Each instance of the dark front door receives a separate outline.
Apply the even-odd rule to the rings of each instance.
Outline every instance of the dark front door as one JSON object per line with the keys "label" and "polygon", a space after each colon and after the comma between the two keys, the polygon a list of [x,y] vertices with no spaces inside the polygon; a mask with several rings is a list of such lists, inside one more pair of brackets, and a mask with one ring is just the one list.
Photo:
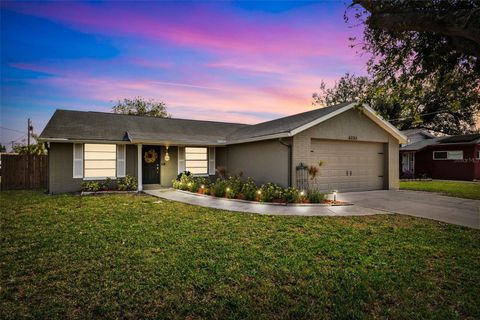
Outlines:
{"label": "dark front door", "polygon": [[142,179],[144,184],[160,184],[160,159],[161,155],[159,146],[143,146],[143,172]]}

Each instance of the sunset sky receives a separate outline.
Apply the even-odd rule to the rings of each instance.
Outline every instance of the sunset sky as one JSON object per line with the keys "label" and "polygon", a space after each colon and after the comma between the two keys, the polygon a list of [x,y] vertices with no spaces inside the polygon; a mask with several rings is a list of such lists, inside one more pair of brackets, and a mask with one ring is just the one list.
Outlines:
{"label": "sunset sky", "polygon": [[10,145],[11,140],[23,141],[27,117],[32,118],[36,134],[40,133],[55,109],[110,111],[112,105],[119,99],[138,96],[164,101],[173,117],[248,123],[255,123],[311,109],[311,95],[318,87],[322,79],[331,84],[345,73],[365,74],[366,56],[361,56],[349,47],[349,37],[361,34],[362,29],[345,23],[343,17],[346,7],[344,2],[230,2],[198,2],[187,2],[1,2],[1,143]]}

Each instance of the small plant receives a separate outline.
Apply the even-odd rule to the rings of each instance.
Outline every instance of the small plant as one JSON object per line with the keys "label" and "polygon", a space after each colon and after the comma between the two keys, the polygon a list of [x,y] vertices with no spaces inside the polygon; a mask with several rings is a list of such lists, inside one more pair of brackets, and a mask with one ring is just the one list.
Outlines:
{"label": "small plant", "polygon": [[308,170],[310,177],[311,180],[314,180],[318,172],[318,168],[314,166],[310,166]]}
{"label": "small plant", "polygon": [[299,190],[295,188],[290,187],[283,190],[283,199],[284,199],[286,203],[296,203],[301,202],[301,197],[300,192]]}
{"label": "small plant", "polygon": [[100,183],[100,189],[106,191],[106,190],[110,190],[112,188],[111,183],[112,185],[112,181],[111,178],[106,178],[106,180],[104,180],[104,181]]}
{"label": "small plant", "polygon": [[190,176],[191,176],[191,172],[189,171],[185,171],[183,172],[178,174],[176,178],[177,181],[181,181],[180,180],[183,175]]}
{"label": "small plant", "polygon": [[100,182],[94,181],[85,181],[81,183],[81,184],[83,191],[92,192],[96,192],[100,190],[101,186]]}
{"label": "small plant", "polygon": [[283,188],[276,184],[272,183],[268,183],[263,185],[262,184],[260,191],[259,200],[263,202],[271,202],[275,200],[283,200]]}
{"label": "small plant", "polygon": [[243,184],[239,177],[233,176],[235,177],[229,177],[229,178],[226,182],[226,187],[225,192],[226,190],[226,196],[229,198],[236,198],[237,196],[240,192]]}
{"label": "small plant", "polygon": [[128,175],[125,176],[125,177],[118,179],[117,184],[119,190],[124,191],[130,191],[137,190],[138,186],[138,184],[136,178],[132,176]]}
{"label": "small plant", "polygon": [[244,196],[246,200],[250,200],[251,201],[256,199],[257,193],[258,188],[253,178],[249,177],[243,184],[240,193]]}
{"label": "small plant", "polygon": [[227,182],[223,179],[222,178],[218,178],[215,182],[210,188],[210,194],[213,196],[218,197],[222,197],[226,194],[225,193],[227,186]]}
{"label": "small plant", "polygon": [[227,172],[225,167],[221,166],[220,166],[216,168],[216,171],[219,177],[219,178],[224,179],[226,178]]}
{"label": "small plant", "polygon": [[194,182],[193,176],[190,174],[191,173],[187,171],[182,173],[177,176],[177,179],[173,180],[173,187],[177,189],[184,190],[191,190],[192,186],[193,186]]}
{"label": "small plant", "polygon": [[325,194],[320,192],[316,190],[312,190],[308,192],[307,196],[310,203],[320,203],[325,200]]}

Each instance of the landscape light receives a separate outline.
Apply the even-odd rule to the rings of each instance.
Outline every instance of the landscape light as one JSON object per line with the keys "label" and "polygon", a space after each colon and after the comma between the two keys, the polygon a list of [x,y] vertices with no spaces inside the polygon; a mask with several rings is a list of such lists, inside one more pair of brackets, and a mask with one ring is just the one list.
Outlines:
{"label": "landscape light", "polygon": [[333,190],[333,193],[332,191],[334,198],[334,202],[336,202],[336,200],[337,190]]}
{"label": "landscape light", "polygon": [[205,187],[206,186],[202,184],[201,187],[201,189],[204,189]]}
{"label": "landscape light", "polygon": [[259,196],[261,194],[261,190],[258,190],[257,193]]}
{"label": "landscape light", "polygon": [[300,193],[301,196],[304,196],[305,194],[306,193],[302,190]]}
{"label": "landscape light", "polygon": [[229,192],[230,190],[229,186],[228,188],[227,186],[226,191]]}
{"label": "landscape light", "polygon": [[188,184],[189,188],[192,184],[190,181]]}

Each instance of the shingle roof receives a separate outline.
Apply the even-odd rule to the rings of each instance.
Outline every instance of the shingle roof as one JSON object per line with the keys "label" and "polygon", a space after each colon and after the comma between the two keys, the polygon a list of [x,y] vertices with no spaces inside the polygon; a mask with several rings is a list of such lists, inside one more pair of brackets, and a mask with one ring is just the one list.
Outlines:
{"label": "shingle roof", "polygon": [[277,119],[249,126],[245,126],[238,129],[227,136],[227,140],[230,142],[238,141],[277,134],[289,132],[313,121],[314,120],[329,114],[351,104],[353,102],[347,102],[336,105],[313,110]]}
{"label": "shingle roof", "polygon": [[465,135],[460,135],[441,137],[430,139],[423,140],[400,148],[401,151],[418,151],[425,148],[429,146],[437,145],[460,144],[472,144],[479,143],[480,138],[480,134],[469,134]]}
{"label": "shingle roof", "polygon": [[[299,129],[343,108],[347,110],[353,105],[352,101],[332,106],[313,110],[253,125],[233,123],[166,118],[159,118],[98,112],[89,112],[62,110],[57,110],[48,123],[39,138],[45,141],[65,140],[84,141],[126,141],[136,143],[156,143],[212,145],[222,145],[238,143],[249,140],[259,140],[292,135],[295,129]],[[388,123],[385,128],[395,134],[395,129]],[[400,139],[403,137],[399,132]]]}
{"label": "shingle roof", "polygon": [[187,142],[193,144],[223,144],[226,135],[246,125],[244,124],[164,118],[156,118],[144,116],[127,115],[110,113],[57,110],[54,114],[41,134],[40,139],[47,140],[62,139],[75,140],[124,141],[141,140],[152,141],[157,140],[175,142]]}

